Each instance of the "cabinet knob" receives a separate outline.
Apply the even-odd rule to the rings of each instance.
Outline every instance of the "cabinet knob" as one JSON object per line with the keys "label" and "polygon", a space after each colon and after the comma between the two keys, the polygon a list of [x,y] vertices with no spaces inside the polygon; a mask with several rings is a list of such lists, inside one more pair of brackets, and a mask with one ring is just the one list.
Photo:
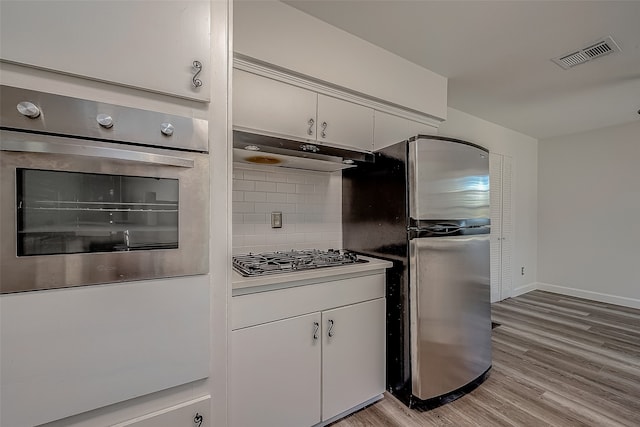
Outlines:
{"label": "cabinet knob", "polygon": [[308,135],[313,135],[313,126],[315,123],[314,119],[312,118],[310,118],[308,122],[309,128],[307,132]]}
{"label": "cabinet knob", "polygon": [[327,134],[326,130],[328,126],[328,123],[325,121],[321,123],[322,130],[321,134],[322,138],[326,138]]}
{"label": "cabinet knob", "polygon": [[166,136],[170,136],[173,135],[174,131],[174,126],[170,123],[162,123],[161,126],[161,133]]}
{"label": "cabinet knob", "polygon": [[33,102],[24,101],[17,104],[17,109],[19,113],[29,118],[35,119],[40,116],[41,112],[39,108]]}
{"label": "cabinet knob", "polygon": [[328,335],[329,337],[333,337],[334,335],[333,329],[334,323],[334,321],[330,319],[328,321],[329,330],[328,328]]}
{"label": "cabinet knob", "polygon": [[104,128],[111,128],[113,125],[113,118],[110,116],[106,114],[101,113],[96,116],[96,119],[99,125]]}

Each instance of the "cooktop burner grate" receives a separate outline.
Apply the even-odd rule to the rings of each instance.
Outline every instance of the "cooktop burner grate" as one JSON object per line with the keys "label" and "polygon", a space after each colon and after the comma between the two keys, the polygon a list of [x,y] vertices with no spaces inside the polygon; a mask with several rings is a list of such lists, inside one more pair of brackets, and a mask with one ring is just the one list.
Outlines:
{"label": "cooktop burner grate", "polygon": [[326,251],[316,250],[296,250],[277,252],[270,252],[255,254],[251,253],[247,254],[242,254],[233,256],[233,265],[234,269],[244,276],[258,276],[268,274],[281,273],[350,264],[368,262],[359,258],[355,253],[348,251],[331,249]]}

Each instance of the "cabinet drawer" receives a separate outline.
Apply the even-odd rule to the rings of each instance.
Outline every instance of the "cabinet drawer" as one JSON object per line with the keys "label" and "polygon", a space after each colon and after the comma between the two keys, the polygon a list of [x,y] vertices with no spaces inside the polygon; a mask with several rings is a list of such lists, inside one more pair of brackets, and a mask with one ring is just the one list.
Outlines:
{"label": "cabinet drawer", "polygon": [[209,395],[179,404],[114,425],[111,427],[209,427],[213,426],[210,414],[210,396]]}
{"label": "cabinet drawer", "polygon": [[204,378],[209,374],[209,340],[210,334],[209,275],[195,276],[53,290],[8,294],[0,296],[0,323],[2,327],[2,343],[0,351],[2,377],[1,426],[22,427],[42,424]]}
{"label": "cabinet drawer", "polygon": [[385,274],[374,274],[346,279],[330,281],[317,284],[238,296],[232,298],[232,317],[231,324],[233,330],[277,320],[296,316],[378,298],[385,296]]}

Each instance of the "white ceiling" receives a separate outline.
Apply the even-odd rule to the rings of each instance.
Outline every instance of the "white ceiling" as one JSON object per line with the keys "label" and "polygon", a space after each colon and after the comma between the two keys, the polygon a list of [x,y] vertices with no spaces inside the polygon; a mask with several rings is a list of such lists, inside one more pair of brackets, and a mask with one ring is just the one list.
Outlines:
{"label": "white ceiling", "polygon": [[[640,120],[640,1],[561,1],[557,0],[537,1],[515,0],[508,1],[348,0],[293,0],[285,3],[433,71],[449,78],[448,106],[540,139]],[[608,35],[612,36],[622,50],[567,70],[559,68],[550,59],[582,48]]]}

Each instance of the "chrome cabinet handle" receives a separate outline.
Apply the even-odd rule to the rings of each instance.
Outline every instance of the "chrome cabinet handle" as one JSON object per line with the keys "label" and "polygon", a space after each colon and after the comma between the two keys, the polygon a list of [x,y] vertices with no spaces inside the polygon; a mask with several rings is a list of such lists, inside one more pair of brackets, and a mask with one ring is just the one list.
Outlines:
{"label": "chrome cabinet handle", "polygon": [[329,328],[328,331],[328,335],[329,337],[333,337],[334,335],[333,329],[334,323],[334,321],[330,319],[328,321]]}
{"label": "chrome cabinet handle", "polygon": [[192,67],[196,70],[194,75],[192,79],[192,84],[194,88],[197,88],[202,86],[203,84],[202,80],[201,80],[196,77],[201,73],[202,69],[202,64],[201,62],[196,60],[197,61],[193,61]]}
{"label": "chrome cabinet handle", "polygon": [[313,126],[315,123],[314,119],[312,118],[310,118],[308,122],[309,128],[307,132],[308,135],[313,135]]}
{"label": "chrome cabinet handle", "polygon": [[320,325],[318,322],[314,322],[314,330],[313,339],[316,340],[319,338],[318,333]]}
{"label": "chrome cabinet handle", "polygon": [[327,134],[326,130],[328,126],[328,123],[325,121],[321,123],[322,130],[321,134],[322,138],[326,138]]}
{"label": "chrome cabinet handle", "polygon": [[193,419],[193,422],[196,427],[201,427],[204,420],[204,417],[197,412]]}

